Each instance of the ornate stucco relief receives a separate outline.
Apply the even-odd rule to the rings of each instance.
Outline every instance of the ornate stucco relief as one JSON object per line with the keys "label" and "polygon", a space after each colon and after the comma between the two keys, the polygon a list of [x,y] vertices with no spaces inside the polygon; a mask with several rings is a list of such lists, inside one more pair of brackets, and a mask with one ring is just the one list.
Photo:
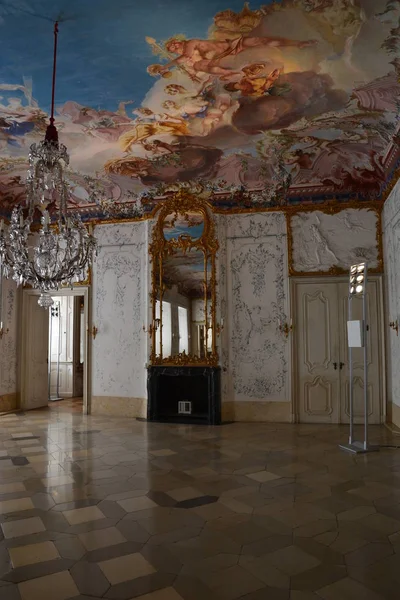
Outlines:
{"label": "ornate stucco relief", "polygon": [[[383,237],[385,266],[386,300],[386,309],[387,321],[398,321],[400,324],[400,275],[399,271],[400,251],[400,183],[398,183],[392,192],[385,204],[383,215]],[[389,400],[400,407],[400,336],[396,335],[395,331],[387,328],[388,384]]]}
{"label": "ornate stucco relief", "polygon": [[242,214],[226,217],[227,229],[227,238],[237,238],[246,237],[257,238],[271,235],[286,234],[286,227],[285,216],[283,212],[273,212],[269,213]]}
{"label": "ornate stucco relief", "polygon": [[220,326],[220,332],[217,338],[217,349],[222,370],[221,377],[221,392],[222,402],[229,401],[229,340],[227,294],[227,232],[226,234],[227,224],[226,217],[221,215],[214,215],[217,237],[219,245],[216,264],[216,282],[217,280],[216,292],[217,301],[216,308],[216,314],[217,322]]}
{"label": "ornate stucco relief", "polygon": [[231,400],[244,401],[288,401],[288,341],[278,327],[287,320],[287,262],[285,224],[284,215],[272,212],[268,215],[246,215],[229,218],[228,224],[227,255],[227,300],[229,331],[228,347],[229,353],[229,375]]}
{"label": "ornate stucco relief", "polygon": [[5,333],[0,340],[0,395],[12,394],[17,392],[17,322],[19,295],[16,284],[11,280],[3,279],[3,295],[2,299],[3,313],[3,325]]}
{"label": "ornate stucco relief", "polygon": [[132,223],[121,225],[106,226],[97,228],[99,248],[97,260],[94,266],[93,283],[93,322],[98,328],[98,334],[93,343],[93,396],[137,397],[146,397],[146,340],[142,325],[146,323],[147,303],[147,291],[146,278],[147,260],[146,223]]}
{"label": "ornate stucco relief", "polygon": [[376,212],[368,209],[355,209],[349,208],[335,214],[327,214],[321,211],[295,213],[290,219],[290,224],[292,239],[292,267],[295,272],[327,272],[331,269],[346,269],[355,262],[367,261],[370,268],[379,268],[379,249],[377,243],[377,236],[378,216]]}

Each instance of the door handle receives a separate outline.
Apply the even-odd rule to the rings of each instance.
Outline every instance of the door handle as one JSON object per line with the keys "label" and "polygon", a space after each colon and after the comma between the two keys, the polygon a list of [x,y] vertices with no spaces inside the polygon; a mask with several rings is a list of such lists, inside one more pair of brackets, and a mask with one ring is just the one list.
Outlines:
{"label": "door handle", "polygon": [[339,363],[335,362],[333,364],[335,370],[337,370],[338,364]]}
{"label": "door handle", "polygon": [[344,367],[345,363],[341,362],[340,361],[339,366],[341,371],[343,367]]}

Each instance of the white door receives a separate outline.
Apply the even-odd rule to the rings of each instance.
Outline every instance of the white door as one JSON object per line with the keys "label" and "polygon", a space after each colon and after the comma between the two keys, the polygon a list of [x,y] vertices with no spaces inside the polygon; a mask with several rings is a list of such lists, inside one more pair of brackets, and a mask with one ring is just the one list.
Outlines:
{"label": "white door", "polygon": [[48,346],[49,324],[49,315],[48,311],[38,305],[38,296],[25,293],[23,297],[23,323],[22,366],[23,371],[21,391],[21,403],[23,410],[29,410],[46,406],[48,405]]}
{"label": "white door", "polygon": [[297,406],[299,421],[306,423],[335,423],[339,422],[340,390],[340,372],[338,366],[339,342],[337,293],[337,287],[335,283],[298,283],[296,287],[295,327],[294,331],[295,337],[294,341],[297,357]]}
{"label": "white door", "polygon": [[[349,362],[347,342],[348,300],[348,282],[326,281],[314,282],[295,282],[295,314],[294,347],[297,369],[296,388],[297,414],[300,422],[309,423],[347,423],[349,419]],[[368,284],[367,302],[368,318],[368,371],[369,419],[371,424],[377,424],[381,422],[383,399],[382,343],[380,322],[381,316],[379,280],[371,278]],[[363,387],[364,383],[363,362],[363,349],[353,349],[354,412],[355,422],[361,422],[363,418]],[[354,299],[352,306],[354,320],[362,318],[362,299]]]}

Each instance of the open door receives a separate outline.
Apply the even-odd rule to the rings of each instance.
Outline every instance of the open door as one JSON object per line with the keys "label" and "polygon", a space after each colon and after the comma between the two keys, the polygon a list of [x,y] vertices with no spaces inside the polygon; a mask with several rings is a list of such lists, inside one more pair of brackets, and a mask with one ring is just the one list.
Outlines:
{"label": "open door", "polygon": [[48,406],[48,347],[49,325],[49,315],[48,311],[38,305],[38,295],[31,294],[25,292],[23,295],[23,335],[21,353],[22,364],[21,393],[21,409],[28,410]]}

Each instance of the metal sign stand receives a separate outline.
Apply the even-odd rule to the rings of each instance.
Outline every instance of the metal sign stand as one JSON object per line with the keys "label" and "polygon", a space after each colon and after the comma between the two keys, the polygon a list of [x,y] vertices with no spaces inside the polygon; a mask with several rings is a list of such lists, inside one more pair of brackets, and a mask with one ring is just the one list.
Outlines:
{"label": "metal sign stand", "polygon": [[[352,302],[355,297],[362,297],[363,320],[360,322],[362,334],[360,344],[352,342],[349,335],[348,344],[349,368],[349,444],[340,444],[339,448],[355,454],[373,452],[379,451],[379,446],[370,445],[368,441],[368,354],[367,356],[368,344],[367,305],[367,296],[366,292],[367,280],[367,263],[361,263],[350,267],[350,279],[348,303],[348,328],[350,323],[354,323],[352,319]],[[364,441],[355,441],[354,436],[354,389],[353,372],[352,347],[360,347],[361,344],[363,348],[364,383],[363,385],[364,407]]]}
{"label": "metal sign stand", "polygon": [[[48,397],[51,402],[62,400],[62,399],[59,395],[59,382],[60,360],[61,328],[61,319],[60,302],[56,301],[50,309],[50,316],[49,339],[49,349],[48,372]],[[52,326],[54,318],[58,318],[59,330],[58,338],[57,359],[57,374],[56,395],[51,397],[51,369],[52,363],[51,359],[52,353]]]}

